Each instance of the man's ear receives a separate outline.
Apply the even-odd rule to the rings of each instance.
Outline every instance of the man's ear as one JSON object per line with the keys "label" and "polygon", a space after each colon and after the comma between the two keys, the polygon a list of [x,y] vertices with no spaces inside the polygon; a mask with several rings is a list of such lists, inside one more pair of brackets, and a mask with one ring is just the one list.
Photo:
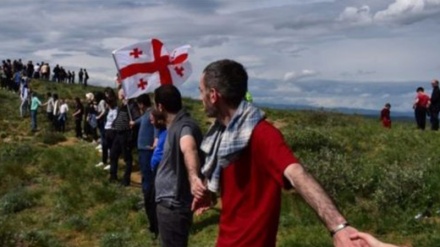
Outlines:
{"label": "man's ear", "polygon": [[216,89],[212,88],[211,88],[209,93],[209,97],[211,104],[213,104],[219,101],[220,95],[218,91]]}
{"label": "man's ear", "polygon": [[161,112],[163,112],[164,108],[163,110],[163,105],[160,103],[157,104],[157,109]]}

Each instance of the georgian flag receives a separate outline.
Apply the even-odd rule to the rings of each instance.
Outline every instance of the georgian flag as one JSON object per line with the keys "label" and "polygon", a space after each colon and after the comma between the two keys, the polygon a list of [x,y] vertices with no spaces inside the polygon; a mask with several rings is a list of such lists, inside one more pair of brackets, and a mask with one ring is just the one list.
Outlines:
{"label": "georgian flag", "polygon": [[188,51],[191,47],[187,45],[177,48],[169,54],[161,41],[156,38],[151,40],[139,42],[113,51],[113,55],[122,85],[124,91],[127,99],[133,98],[145,93],[151,92],[161,85],[172,84],[179,86],[188,79],[192,72],[192,68],[188,58]]}

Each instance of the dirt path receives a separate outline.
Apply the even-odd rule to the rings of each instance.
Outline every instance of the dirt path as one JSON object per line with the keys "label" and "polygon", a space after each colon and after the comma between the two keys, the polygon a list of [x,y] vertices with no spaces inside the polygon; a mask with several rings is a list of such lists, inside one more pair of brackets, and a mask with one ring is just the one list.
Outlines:
{"label": "dirt path", "polygon": [[[134,162],[133,167],[134,165],[134,170],[131,175],[131,180],[133,184],[132,185],[136,187],[140,186],[142,180],[142,176],[139,170],[136,171],[136,169],[140,168],[137,166],[139,165]],[[67,137],[67,140],[56,144],[56,146],[70,146],[75,145],[81,142],[80,140],[79,140],[75,137]],[[125,164],[121,158],[120,163],[120,167],[125,166]],[[97,152],[96,152],[98,157],[102,156],[101,155],[101,153]],[[95,148],[95,146],[91,146],[90,148]]]}
{"label": "dirt path", "polygon": [[68,137],[65,139],[67,140],[56,144],[58,146],[71,146],[76,144],[80,142],[76,137]]}
{"label": "dirt path", "polygon": [[276,128],[281,130],[283,128],[288,125],[287,124],[287,123],[280,119],[278,119],[274,121],[267,120],[273,123],[272,124],[276,127]]}

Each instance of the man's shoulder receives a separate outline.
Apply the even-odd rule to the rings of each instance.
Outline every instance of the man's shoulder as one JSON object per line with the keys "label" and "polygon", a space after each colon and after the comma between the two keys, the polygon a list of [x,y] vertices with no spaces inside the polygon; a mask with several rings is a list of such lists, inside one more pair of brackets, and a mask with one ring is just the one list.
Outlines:
{"label": "man's shoulder", "polygon": [[279,132],[279,131],[272,123],[265,119],[263,119],[256,125],[253,131],[253,134],[257,133],[258,134],[264,134],[267,132]]}
{"label": "man's shoulder", "polygon": [[254,143],[268,144],[268,141],[278,138],[284,139],[283,138],[282,133],[270,122],[264,119],[265,120],[262,120],[257,124],[252,132],[251,140],[250,141]]}
{"label": "man's shoulder", "polygon": [[169,129],[180,129],[184,127],[188,127],[192,129],[200,129],[198,122],[190,116],[188,114],[187,116],[181,117],[178,121],[174,122],[171,128]]}

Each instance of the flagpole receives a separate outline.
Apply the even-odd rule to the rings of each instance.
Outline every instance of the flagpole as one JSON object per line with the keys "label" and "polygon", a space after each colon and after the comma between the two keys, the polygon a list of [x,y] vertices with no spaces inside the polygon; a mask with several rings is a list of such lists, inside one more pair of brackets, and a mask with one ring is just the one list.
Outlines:
{"label": "flagpole", "polygon": [[[133,121],[132,116],[129,105],[129,100],[125,98],[125,94],[124,96],[124,98],[127,102],[126,107],[127,105],[128,116],[129,114],[130,121]],[[116,60],[116,58],[114,52],[112,52],[112,56],[115,63],[115,65],[118,71],[118,75],[120,76],[120,69]],[[123,87],[123,82],[121,79],[121,87],[124,91],[124,95],[125,93],[124,86]]]}
{"label": "flagpole", "polygon": [[128,112],[128,114],[131,122],[132,121],[133,121],[130,109],[128,99],[127,101],[127,106],[126,104]]}

